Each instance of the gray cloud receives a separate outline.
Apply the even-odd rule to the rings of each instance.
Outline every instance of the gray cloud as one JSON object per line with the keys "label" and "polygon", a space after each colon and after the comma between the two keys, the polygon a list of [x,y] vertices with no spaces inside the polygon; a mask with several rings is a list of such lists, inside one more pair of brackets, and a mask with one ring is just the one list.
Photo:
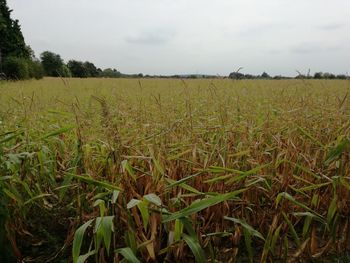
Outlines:
{"label": "gray cloud", "polygon": [[50,50],[59,53],[66,61],[72,58],[92,61],[100,68],[115,67],[124,72],[141,72],[147,74],[159,74],[202,73],[226,75],[233,69],[243,65],[247,73],[260,74],[265,70],[270,74],[295,75],[295,68],[314,68],[320,71],[331,71],[335,73],[342,73],[350,70],[350,49],[345,46],[350,40],[350,0],[264,0],[218,0],[214,2],[210,0],[101,0],[97,1],[87,0],[7,0],[8,4],[13,11],[12,16],[20,21],[26,42],[32,47],[37,56],[44,50]]}
{"label": "gray cloud", "polygon": [[174,36],[174,34],[170,32],[167,32],[163,30],[159,31],[149,32],[144,32],[137,35],[126,36],[125,40],[126,42],[131,44],[146,45],[161,45],[165,44],[171,40]]}
{"label": "gray cloud", "polygon": [[295,46],[290,49],[291,52],[295,54],[311,54],[318,53],[331,52],[335,52],[342,51],[344,48],[344,46],[338,45],[325,45],[322,43],[312,43],[308,42],[310,43],[302,43]]}
{"label": "gray cloud", "polygon": [[317,26],[317,28],[325,31],[332,31],[340,29],[341,29],[347,24],[341,23],[327,23],[329,24],[325,24],[323,25]]}

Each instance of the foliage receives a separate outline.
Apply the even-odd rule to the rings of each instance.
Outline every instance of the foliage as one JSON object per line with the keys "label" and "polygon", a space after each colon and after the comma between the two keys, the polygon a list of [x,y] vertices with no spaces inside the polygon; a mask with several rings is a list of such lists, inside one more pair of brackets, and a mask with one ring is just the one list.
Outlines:
{"label": "foliage", "polygon": [[16,80],[23,79],[27,79],[30,77],[29,70],[28,60],[22,58],[14,57],[7,57],[4,61],[3,66],[3,70],[7,78],[10,79]]}
{"label": "foliage", "polygon": [[11,11],[7,5],[6,0],[0,0],[0,46],[2,57],[6,58],[11,56],[12,57],[18,57],[28,59],[30,58],[30,49],[26,45],[21,30],[18,20],[13,20],[11,17]]}
{"label": "foliage", "polygon": [[29,77],[32,78],[39,79],[43,78],[44,74],[44,70],[42,65],[41,62],[35,59],[33,60],[29,60],[28,63]]}
{"label": "foliage", "polygon": [[72,77],[86,78],[89,77],[97,77],[99,74],[99,72],[94,64],[88,61],[84,62],[74,60],[70,60],[67,64],[68,67],[72,75]]}
{"label": "foliage", "polygon": [[101,77],[116,78],[118,78],[122,76],[122,74],[118,71],[116,69],[106,68],[108,69],[104,69],[100,74]]}
{"label": "foliage", "polygon": [[0,224],[5,225],[5,240],[17,261],[50,262],[70,261],[77,262],[206,262],[253,262],[318,261],[329,258],[334,260],[349,251],[350,137],[348,81],[331,80],[324,86],[324,80],[260,80],[248,81],[215,80],[123,79],[73,79],[65,80],[48,78],[38,81],[1,83],[0,114]]}
{"label": "foliage", "polygon": [[64,64],[62,59],[59,55],[49,51],[44,51],[40,56],[41,62],[45,72],[46,76],[50,76],[54,77],[63,76],[67,73],[64,69]]}

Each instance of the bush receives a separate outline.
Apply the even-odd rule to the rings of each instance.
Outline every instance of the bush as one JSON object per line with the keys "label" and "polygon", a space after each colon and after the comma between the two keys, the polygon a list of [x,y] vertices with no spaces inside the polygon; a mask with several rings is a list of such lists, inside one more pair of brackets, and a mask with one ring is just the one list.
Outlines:
{"label": "bush", "polygon": [[23,79],[27,79],[30,77],[29,74],[29,69],[27,60],[22,58],[13,57],[9,57],[4,60],[3,69],[4,73],[5,73],[7,78],[10,79],[20,80]]}
{"label": "bush", "polygon": [[43,78],[44,74],[44,70],[42,64],[41,65],[40,61],[34,60],[35,61],[30,61],[28,62],[29,76],[31,78],[39,79]]}
{"label": "bush", "polygon": [[70,69],[64,64],[63,64],[59,72],[59,76],[62,77],[72,77],[72,75]]}

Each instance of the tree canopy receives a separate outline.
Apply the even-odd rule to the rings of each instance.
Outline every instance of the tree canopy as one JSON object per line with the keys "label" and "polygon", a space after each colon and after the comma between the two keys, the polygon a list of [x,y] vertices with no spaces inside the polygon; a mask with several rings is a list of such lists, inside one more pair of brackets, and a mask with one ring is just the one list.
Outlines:
{"label": "tree canopy", "polygon": [[5,0],[0,0],[0,48],[2,59],[11,56],[16,57],[25,58],[29,59],[31,54],[31,49],[27,46],[26,46],[19,22],[18,20],[12,20],[11,15],[12,10],[10,10]]}

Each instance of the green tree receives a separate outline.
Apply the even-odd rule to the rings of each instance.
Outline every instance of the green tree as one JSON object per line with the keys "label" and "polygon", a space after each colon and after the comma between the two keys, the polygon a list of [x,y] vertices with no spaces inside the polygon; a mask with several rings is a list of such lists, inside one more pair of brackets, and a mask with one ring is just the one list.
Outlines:
{"label": "green tree", "polygon": [[59,76],[64,76],[65,78],[64,71],[64,64],[62,59],[59,55],[49,51],[44,51],[40,56],[41,62],[44,69],[45,74],[48,76],[58,77]]}
{"label": "green tree", "polygon": [[83,62],[74,60],[70,60],[67,64],[68,67],[72,75],[72,77],[75,77],[84,78],[88,77],[88,73],[85,67]]}
{"label": "green tree", "polygon": [[18,20],[12,20],[11,15],[12,10],[10,10],[5,0],[0,0],[0,52],[3,59],[10,56],[15,57],[19,57],[29,59],[30,57],[30,51],[25,43]]}
{"label": "green tree", "polygon": [[83,65],[87,73],[88,77],[97,77],[99,75],[99,71],[98,70],[94,64],[88,61],[85,61]]}
{"label": "green tree", "polygon": [[15,57],[11,56],[5,59],[3,64],[5,76],[9,79],[18,80],[23,79],[27,79],[30,77],[28,60],[19,57]]}

